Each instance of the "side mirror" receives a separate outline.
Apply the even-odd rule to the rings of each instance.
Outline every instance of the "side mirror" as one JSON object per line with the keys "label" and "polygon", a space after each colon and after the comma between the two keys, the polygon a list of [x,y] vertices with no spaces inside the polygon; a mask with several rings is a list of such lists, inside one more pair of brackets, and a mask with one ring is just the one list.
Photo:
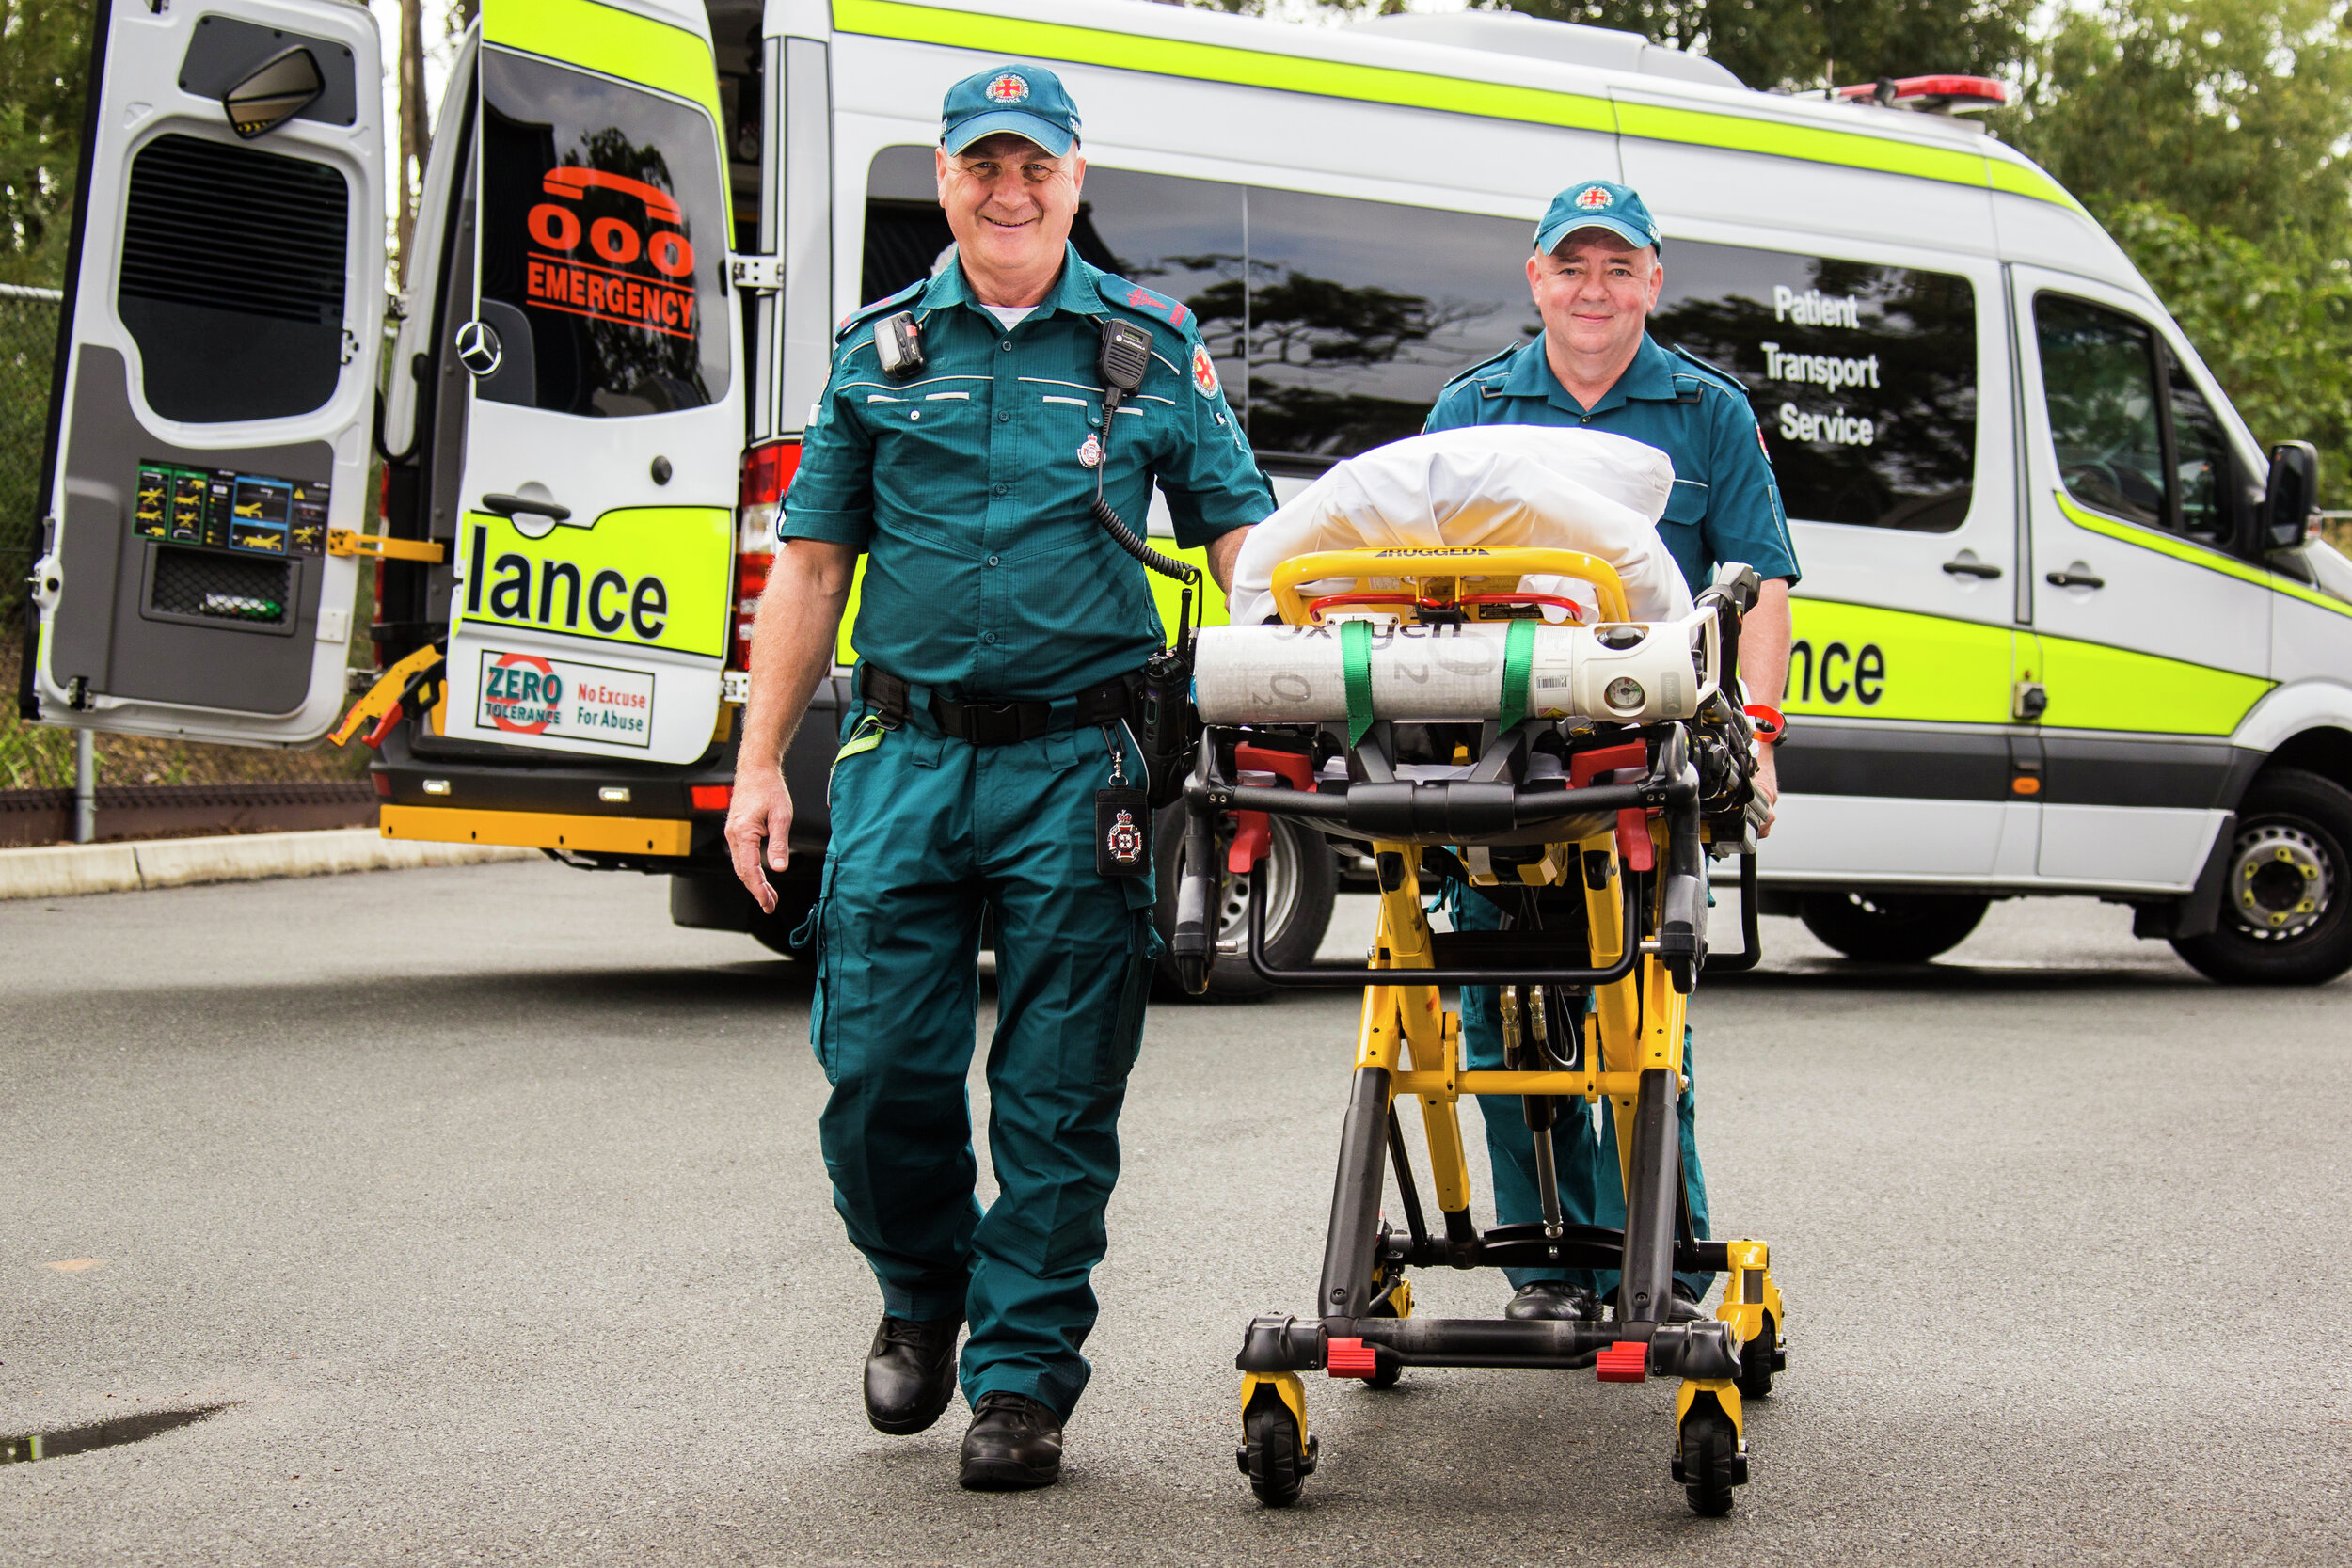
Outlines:
{"label": "side mirror", "polygon": [[2271,465],[2259,514],[2257,546],[2262,551],[2280,551],[2294,548],[2304,543],[2318,497],[2318,455],[2312,442],[2283,442],[2272,450]]}
{"label": "side mirror", "polygon": [[295,45],[270,58],[229,89],[220,100],[234,132],[242,139],[252,140],[274,129],[310,106],[325,89],[324,77],[310,49]]}

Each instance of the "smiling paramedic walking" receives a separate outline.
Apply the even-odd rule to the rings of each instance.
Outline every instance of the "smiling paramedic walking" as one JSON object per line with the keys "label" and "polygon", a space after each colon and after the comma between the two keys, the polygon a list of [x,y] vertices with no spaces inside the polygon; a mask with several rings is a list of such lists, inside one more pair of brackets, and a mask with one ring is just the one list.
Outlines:
{"label": "smiling paramedic walking", "polygon": [[[946,93],[935,172],[955,251],[930,279],[853,313],[837,334],[828,387],[811,416],[755,629],[743,744],[726,835],[739,877],[772,910],[764,869],[784,870],[792,807],[779,767],[784,747],[830,660],[858,555],[867,558],[853,641],[862,662],[831,781],[832,838],[814,922],[818,974],[811,1039],[834,1090],[819,1127],[837,1209],[881,1286],[883,1315],[865,1368],[866,1409],[879,1431],[912,1434],[935,1423],[957,1389],[957,1331],[968,1318],[960,1385],[975,1414],[962,1444],[961,1483],[978,1490],[1046,1486],[1058,1478],[1063,1426],[1089,1377],[1081,1349],[1098,1312],[1089,1275],[1106,1249],[1104,1212],[1120,1164],[1117,1126],[1155,953],[1144,758],[1130,731],[1140,666],[1166,641],[1144,574],[1092,514],[1142,521],[1156,482],[1184,547],[1204,546],[1222,584],[1245,531],[1273,506],[1187,308],[1088,265],[1068,242],[1085,172],[1076,110],[1051,71],[1012,64],[970,76]],[[997,1023],[988,1058],[995,1202],[979,1208],[964,1077],[975,1048],[977,938],[984,911],[995,928]]]}
{"label": "smiling paramedic walking", "polygon": [[[1676,480],[1658,531],[1695,594],[1724,561],[1751,564],[1762,581],[1758,602],[1744,619],[1739,659],[1751,700],[1776,705],[1784,686],[1791,634],[1788,594],[1799,574],[1770,460],[1745,391],[1737,380],[1691,356],[1662,349],[1645,330],[1663,281],[1662,245],[1649,211],[1635,192],[1613,182],[1588,180],[1561,191],[1539,224],[1526,273],[1544,333],[1466,372],[1442,390],[1425,424],[1428,431],[1502,423],[1606,430],[1662,450],[1672,462]],[[1626,1219],[1612,1107],[1604,1099],[1599,1138],[1583,1106],[1570,1100],[1552,1132],[1561,1212],[1567,1223],[1622,1227]],[[1481,1099],[1501,1222],[1524,1225],[1543,1219],[1534,1136],[1517,1096]],[[1613,1277],[1585,1270],[1508,1270],[1517,1292],[1505,1312],[1515,1319],[1597,1320]],[[1505,1053],[1496,991],[1477,987],[1464,992],[1462,1035],[1469,1067],[1490,1070],[1503,1067]],[[1708,1197],[1696,1146],[1692,1090],[1686,1085],[1677,1101],[1686,1196],[1697,1236],[1708,1235]],[[1459,886],[1450,895],[1460,927],[1494,928],[1502,912],[1470,887]],[[1679,1273],[1674,1285],[1676,1317],[1694,1317],[1711,1275]],[[1758,749],[1757,791],[1768,804],[1778,796],[1772,747]]]}

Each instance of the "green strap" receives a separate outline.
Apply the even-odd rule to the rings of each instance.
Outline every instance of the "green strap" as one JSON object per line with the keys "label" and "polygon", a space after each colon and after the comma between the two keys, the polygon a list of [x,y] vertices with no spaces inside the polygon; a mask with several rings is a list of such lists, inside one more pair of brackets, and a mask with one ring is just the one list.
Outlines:
{"label": "green strap", "polygon": [[1506,636],[1505,656],[1501,689],[1500,732],[1506,736],[1528,718],[1533,655],[1534,651],[1536,625],[1533,620],[1516,620],[1510,623]]}
{"label": "green strap", "polygon": [[1373,723],[1372,679],[1370,661],[1373,638],[1370,623],[1358,619],[1341,623],[1341,639],[1351,749],[1360,741]]}

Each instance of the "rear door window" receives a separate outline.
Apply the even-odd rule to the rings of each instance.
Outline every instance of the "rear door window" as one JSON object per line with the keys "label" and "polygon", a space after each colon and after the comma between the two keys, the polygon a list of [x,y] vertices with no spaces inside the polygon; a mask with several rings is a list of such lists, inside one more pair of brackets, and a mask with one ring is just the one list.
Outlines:
{"label": "rear door window", "polygon": [[725,394],[731,369],[721,279],[726,263],[725,214],[708,119],[691,106],[610,79],[491,48],[483,55],[481,315],[500,335],[502,361],[478,390],[493,401],[588,417],[627,417],[706,406]]}

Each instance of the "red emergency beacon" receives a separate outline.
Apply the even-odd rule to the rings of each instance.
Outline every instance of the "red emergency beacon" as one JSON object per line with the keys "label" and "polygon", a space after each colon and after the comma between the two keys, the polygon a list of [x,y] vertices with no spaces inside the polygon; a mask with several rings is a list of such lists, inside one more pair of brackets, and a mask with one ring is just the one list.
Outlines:
{"label": "red emergency beacon", "polygon": [[1834,93],[1838,99],[1923,112],[1951,115],[1981,112],[2009,104],[2010,98],[2009,87],[1999,79],[1954,74],[1937,74],[1899,79],[1883,77],[1876,82],[1839,87]]}

